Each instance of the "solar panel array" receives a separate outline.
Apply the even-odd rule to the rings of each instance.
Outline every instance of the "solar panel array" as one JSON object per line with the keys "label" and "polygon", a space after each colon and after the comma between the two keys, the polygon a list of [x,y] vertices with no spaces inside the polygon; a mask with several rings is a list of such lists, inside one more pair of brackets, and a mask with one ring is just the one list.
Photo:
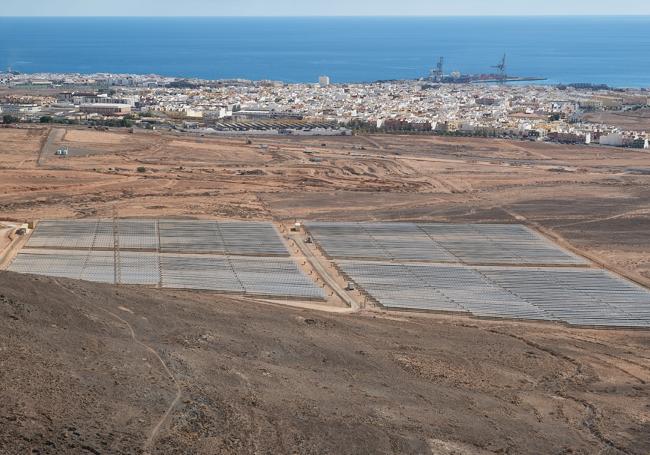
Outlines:
{"label": "solar panel array", "polygon": [[587,261],[559,247],[523,225],[421,223],[349,223],[307,222],[307,229],[327,256],[334,259],[342,272],[353,281],[370,297],[385,307],[450,312],[482,317],[560,321],[575,325],[638,327],[650,327],[650,291],[605,271],[588,267]]}
{"label": "solar panel array", "polygon": [[160,284],[161,280],[160,261],[158,253],[150,252],[121,251],[117,257],[118,265],[116,274],[118,283],[134,285],[147,285],[156,286]]}
{"label": "solar panel array", "polygon": [[230,256],[230,261],[233,268],[246,293],[261,295],[276,295],[298,297],[304,297],[312,299],[325,299],[324,289],[316,286],[308,276],[300,272],[295,262],[288,258],[261,257],[255,258],[243,256]]}
{"label": "solar panel array", "polygon": [[227,256],[201,255],[163,254],[161,258],[162,287],[200,289],[243,293],[244,290],[230,265]]}
{"label": "solar panel array", "polygon": [[561,321],[572,325],[595,326],[650,327],[650,291],[605,271],[596,269],[576,268],[485,267],[448,264],[402,264],[387,262],[342,260],[338,262],[339,268],[384,307],[465,313],[481,317]]}
{"label": "solar panel array", "polygon": [[82,271],[88,255],[88,251],[78,250],[57,250],[35,249],[23,249],[17,256],[10,266],[8,270],[19,273],[25,273],[77,279],[81,278]]}
{"label": "solar panel array", "polygon": [[227,253],[238,255],[267,256],[289,256],[289,253],[285,246],[280,239],[276,230],[271,223],[261,222],[239,222],[232,221],[228,222],[219,222],[218,226]]}
{"label": "solar panel array", "polygon": [[519,319],[536,319],[545,320],[549,318],[543,311],[501,287],[496,286],[476,270],[466,266],[446,264],[426,265],[349,261],[340,261],[339,265],[343,271],[384,306],[398,308],[412,308],[456,312],[464,312],[486,317],[505,317]]}
{"label": "solar panel array", "polygon": [[49,221],[39,224],[38,228],[33,232],[29,242],[29,247],[38,248],[59,248],[72,249],[83,248],[85,249],[92,248],[98,227],[99,220],[80,220],[79,222],[61,221]]}
{"label": "solar panel array", "polygon": [[561,248],[525,226],[513,224],[451,224],[438,223],[434,224],[418,224],[419,228],[425,232],[436,242],[463,263],[488,264],[492,263],[501,264],[575,265],[587,264],[584,259]]}
{"label": "solar panel array", "polygon": [[44,221],[40,223],[27,244],[9,267],[10,271],[109,283],[146,285],[170,288],[200,289],[250,294],[263,296],[325,299],[324,291],[311,280],[290,257],[288,250],[272,224],[263,222],[225,222],[193,220],[80,220],[76,221]]}
{"label": "solar panel array", "polygon": [[399,223],[339,223],[311,222],[306,224],[309,231],[331,258],[399,259],[403,260],[442,261],[455,262],[456,258],[449,252],[440,246],[415,224]]}
{"label": "solar panel array", "polygon": [[211,221],[177,220],[161,220],[159,224],[160,232],[160,248],[162,252],[227,253],[241,255],[290,256],[272,224],[263,222]]}
{"label": "solar panel array", "polygon": [[[420,223],[310,223],[306,225],[310,233],[329,257],[335,258],[340,269],[372,298],[385,307],[440,311],[484,317],[559,321],[574,325],[636,327],[650,327],[650,291],[606,271],[590,268],[585,260],[562,249],[528,228],[520,225]],[[27,244],[10,266],[11,271],[110,283],[136,284],[174,288],[201,289],[266,296],[325,299],[324,292],[294,262],[272,223],[181,220],[81,220],[77,221],[47,221],[40,223]]]}
{"label": "solar panel array", "polygon": [[482,272],[496,284],[528,301],[558,319],[577,325],[631,326],[650,327],[650,293],[646,289],[603,270],[593,269],[524,269],[488,268]]}
{"label": "solar panel array", "polygon": [[423,223],[348,223],[310,222],[306,224],[310,233],[329,257],[339,259],[362,259],[445,262],[475,264],[585,265],[584,259],[560,248],[532,230],[520,225]]}
{"label": "solar panel array", "polygon": [[196,255],[164,254],[161,257],[161,272],[163,287],[178,288],[196,288],[257,295],[294,297],[299,298],[324,299],[325,295],[322,289],[314,285],[310,278],[300,271],[294,261],[289,258],[275,258],[234,256]]}
{"label": "solar panel array", "polygon": [[93,249],[113,249],[115,241],[113,230],[113,224],[111,221],[101,220],[97,222],[95,232],[93,237],[92,246]]}
{"label": "solar panel array", "polygon": [[274,226],[267,222],[216,221],[196,220],[148,220],[119,220],[115,223],[111,220],[64,220],[42,221],[32,235],[26,248],[87,249],[113,249],[116,240],[120,250],[149,250],[167,252],[219,254],[278,256],[288,257],[289,255]]}
{"label": "solar panel array", "polygon": [[159,247],[157,228],[157,220],[119,220],[117,223],[118,245],[121,250],[129,249],[144,250],[150,250],[157,251]]}
{"label": "solar panel array", "polygon": [[112,251],[91,251],[87,254],[80,277],[79,278],[83,280],[90,281],[108,283],[115,283],[115,257]]}
{"label": "solar panel array", "polygon": [[225,250],[222,239],[218,230],[218,223],[214,221],[174,220],[159,220],[160,251],[166,253],[170,252],[193,253],[216,253],[223,254]]}

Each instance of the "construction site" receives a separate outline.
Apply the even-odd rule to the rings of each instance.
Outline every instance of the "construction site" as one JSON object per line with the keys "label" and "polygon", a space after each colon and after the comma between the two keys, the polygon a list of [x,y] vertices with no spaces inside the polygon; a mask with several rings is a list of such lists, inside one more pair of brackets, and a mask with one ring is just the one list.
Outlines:
{"label": "construction site", "polygon": [[[419,454],[560,453],[644,454],[650,450],[647,349],[650,343],[650,176],[629,170],[647,167],[647,152],[475,138],[382,135],[333,137],[204,137],[167,133],[31,127],[0,129],[0,331],[8,335],[1,345],[0,447],[12,447],[7,453],[407,453]],[[85,405],[72,408],[70,398]]]}

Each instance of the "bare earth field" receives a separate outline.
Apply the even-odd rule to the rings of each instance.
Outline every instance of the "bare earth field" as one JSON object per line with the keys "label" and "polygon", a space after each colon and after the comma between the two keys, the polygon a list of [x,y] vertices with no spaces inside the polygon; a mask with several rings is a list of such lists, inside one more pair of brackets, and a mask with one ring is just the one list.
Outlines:
{"label": "bare earth field", "polygon": [[613,112],[604,111],[600,112],[589,113],[584,116],[586,120],[595,123],[606,123],[620,128],[641,131],[646,131],[650,130],[650,109],[640,109],[635,111]]}
{"label": "bare earth field", "polygon": [[[482,454],[487,453],[650,454],[649,332],[574,329],[548,324],[479,321],[460,317],[392,313],[366,310],[356,314],[337,314],[264,303],[210,293],[128,288],[0,273],[0,453],[237,453],[338,454],[385,453]],[[0,128],[0,220],[17,221],[59,218],[118,217],[172,217],[295,220],[386,220],[526,223],[567,247],[650,287],[650,176],[625,172],[631,168],[650,168],[650,154],[642,151],[494,140],[420,136],[298,137],[212,138],[123,131],[100,132],[86,129]],[[63,145],[71,151],[67,158],[55,157],[53,152]]]}
{"label": "bare earth field", "polygon": [[0,272],[0,383],[0,446],[3,454],[41,453],[272,454],[476,454],[499,453],[522,454],[646,454],[650,449],[650,425],[648,348],[650,340],[645,332],[573,330],[526,323],[468,321],[462,318],[402,316],[382,314],[333,315],[207,294],[113,287],[81,282],[15,275]]}

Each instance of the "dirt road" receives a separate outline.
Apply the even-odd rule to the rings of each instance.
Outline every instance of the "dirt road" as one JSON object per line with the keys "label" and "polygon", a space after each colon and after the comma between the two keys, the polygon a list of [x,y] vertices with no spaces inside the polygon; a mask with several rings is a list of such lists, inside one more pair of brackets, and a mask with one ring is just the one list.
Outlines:
{"label": "dirt road", "polygon": [[62,140],[66,132],[65,128],[52,128],[49,133],[40,150],[39,155],[37,161],[37,166],[43,166],[45,161],[51,156],[53,156],[57,148],[57,144]]}
{"label": "dirt road", "polygon": [[359,311],[361,304],[343,288],[323,265],[321,261],[317,258],[315,256],[308,246],[304,242],[299,232],[289,236],[305,257],[316,271],[319,277],[323,279],[326,283],[353,312]]}

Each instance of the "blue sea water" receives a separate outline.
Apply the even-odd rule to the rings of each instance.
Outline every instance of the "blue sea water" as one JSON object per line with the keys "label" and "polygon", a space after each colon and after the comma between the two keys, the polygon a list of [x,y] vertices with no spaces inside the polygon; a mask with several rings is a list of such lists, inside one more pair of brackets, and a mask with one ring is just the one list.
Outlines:
{"label": "blue sea water", "polygon": [[426,75],[440,55],[446,58],[445,70],[472,73],[492,72],[504,52],[508,55],[508,74],[547,77],[549,83],[591,82],[623,87],[650,87],[650,16],[638,17],[529,17],[361,18],[0,18],[0,68],[9,66],[21,72],[103,72],[156,74],[214,79],[233,78],[282,80],[288,82],[315,82],[320,74],[329,75],[333,82],[357,82],[390,79],[416,78]]}

